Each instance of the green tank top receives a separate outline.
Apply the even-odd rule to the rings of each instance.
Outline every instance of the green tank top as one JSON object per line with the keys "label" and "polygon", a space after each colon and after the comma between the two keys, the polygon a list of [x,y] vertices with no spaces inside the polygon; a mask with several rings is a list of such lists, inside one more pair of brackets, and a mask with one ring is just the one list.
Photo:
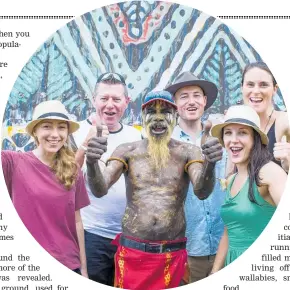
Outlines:
{"label": "green tank top", "polygon": [[249,183],[249,177],[239,192],[233,197],[231,196],[230,192],[236,175],[235,175],[228,186],[225,201],[221,208],[221,216],[227,229],[229,244],[225,264],[225,266],[232,262],[241,255],[244,251],[248,249],[263,231],[274,214],[276,207],[270,204],[261,197],[255,182],[253,188],[255,198],[258,204],[251,202],[248,197]]}

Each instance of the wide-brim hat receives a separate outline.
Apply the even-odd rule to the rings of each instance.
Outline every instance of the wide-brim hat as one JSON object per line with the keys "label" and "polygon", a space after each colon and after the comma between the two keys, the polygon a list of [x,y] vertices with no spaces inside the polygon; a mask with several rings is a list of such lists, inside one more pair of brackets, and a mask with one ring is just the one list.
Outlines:
{"label": "wide-brim hat", "polygon": [[239,124],[248,126],[252,128],[259,134],[261,138],[262,144],[267,145],[269,141],[267,136],[260,128],[260,119],[258,115],[254,109],[249,106],[243,105],[236,105],[238,106],[233,106],[229,108],[225,116],[224,121],[223,123],[219,124],[213,126],[211,130],[211,134],[213,137],[217,137],[222,145],[224,146],[223,138],[222,134],[223,128],[230,124]]}
{"label": "wide-brim hat", "polygon": [[169,92],[173,95],[180,89],[184,87],[191,86],[197,86],[201,88],[203,90],[204,94],[207,98],[207,103],[205,107],[205,110],[209,108],[215,101],[217,97],[218,91],[218,90],[215,84],[209,81],[203,80],[200,79],[190,72],[186,71],[179,75],[172,84],[166,87],[165,90]]}
{"label": "wide-brim hat", "polygon": [[32,120],[28,123],[26,127],[26,131],[29,135],[33,136],[33,131],[36,125],[40,122],[44,120],[62,120],[68,122],[69,126],[68,127],[68,132],[69,134],[73,133],[79,129],[79,124],[69,118],[69,114],[66,109],[65,107],[60,101],[56,100],[51,100],[40,103],[36,106],[34,110]]}
{"label": "wide-brim hat", "polygon": [[176,109],[178,108],[174,102],[173,97],[168,91],[154,91],[149,93],[145,96],[142,106],[142,110],[149,104],[158,100],[164,101],[172,106]]}

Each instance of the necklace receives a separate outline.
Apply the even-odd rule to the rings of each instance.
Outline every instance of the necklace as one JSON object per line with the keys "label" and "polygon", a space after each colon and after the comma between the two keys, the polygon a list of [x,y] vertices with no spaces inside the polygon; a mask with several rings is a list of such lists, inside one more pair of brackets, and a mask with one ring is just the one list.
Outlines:
{"label": "necklace", "polygon": [[271,113],[268,118],[268,120],[264,129],[263,132],[266,133],[267,126],[268,126],[274,111],[274,108],[273,108]]}

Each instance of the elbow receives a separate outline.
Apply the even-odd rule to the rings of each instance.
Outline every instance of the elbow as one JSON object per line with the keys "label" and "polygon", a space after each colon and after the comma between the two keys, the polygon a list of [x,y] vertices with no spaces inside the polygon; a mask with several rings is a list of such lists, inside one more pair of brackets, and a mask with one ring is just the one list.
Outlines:
{"label": "elbow", "polygon": [[199,200],[204,200],[208,198],[210,196],[211,192],[212,191],[198,190],[194,189],[196,190],[194,190],[195,194]]}
{"label": "elbow", "polygon": [[93,192],[93,194],[96,198],[100,198],[106,195],[108,193],[104,191],[103,192],[97,191],[99,192]]}
{"label": "elbow", "polygon": [[208,198],[211,194],[212,193],[214,188],[214,184],[206,184],[204,183],[202,187],[198,188],[194,188],[194,192],[198,199],[200,200],[204,200]]}
{"label": "elbow", "polygon": [[108,190],[104,188],[102,189],[97,189],[94,187],[89,186],[92,194],[97,198],[100,198],[104,196],[108,193]]}

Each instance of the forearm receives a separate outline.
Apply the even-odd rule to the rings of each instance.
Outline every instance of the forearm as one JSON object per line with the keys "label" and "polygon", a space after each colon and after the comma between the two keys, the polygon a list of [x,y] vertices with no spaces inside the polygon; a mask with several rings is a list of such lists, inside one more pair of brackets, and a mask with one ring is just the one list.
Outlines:
{"label": "forearm", "polygon": [[87,267],[86,258],[85,247],[84,230],[83,226],[82,221],[77,221],[76,224],[77,235],[80,252],[80,257],[81,269],[80,269],[83,276],[87,276]]}
{"label": "forearm", "polygon": [[228,250],[228,237],[227,230],[225,227],[224,232],[222,238],[221,238],[217,252],[212,270],[211,272],[214,273],[218,271],[224,267],[226,257]]}
{"label": "forearm", "polygon": [[198,173],[199,176],[194,184],[194,192],[197,197],[202,200],[208,198],[208,197],[211,193],[213,190],[215,183],[215,172],[214,167],[215,169],[215,163],[207,162],[209,161],[205,160],[202,169]]}
{"label": "forearm", "polygon": [[80,147],[77,151],[75,155],[75,158],[77,163],[80,167],[81,169],[84,163],[85,157],[85,152],[84,148]]}
{"label": "forearm", "polygon": [[89,187],[92,193],[97,197],[101,197],[107,194],[108,190],[108,186],[98,164],[98,162],[94,163],[88,163],[87,161],[87,172],[86,176]]}
{"label": "forearm", "polygon": [[227,178],[232,175],[235,171],[235,166],[230,159],[227,159],[225,173],[225,178]]}
{"label": "forearm", "polygon": [[288,173],[289,171],[289,167],[290,159],[289,161],[290,157],[288,157],[286,158],[281,160],[281,164],[283,169],[284,169],[284,171]]}

